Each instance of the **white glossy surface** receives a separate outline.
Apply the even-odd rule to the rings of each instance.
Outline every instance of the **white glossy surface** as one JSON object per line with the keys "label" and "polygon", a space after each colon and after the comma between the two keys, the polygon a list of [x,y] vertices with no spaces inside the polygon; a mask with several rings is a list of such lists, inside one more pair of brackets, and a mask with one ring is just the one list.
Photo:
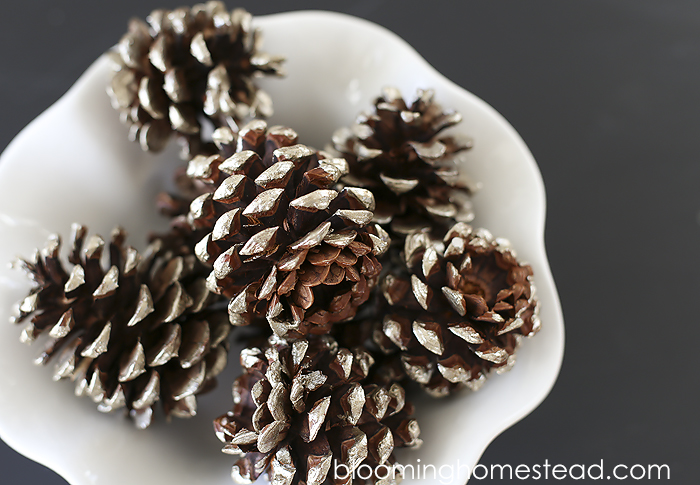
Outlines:
{"label": "white glossy surface", "polygon": [[[68,235],[71,222],[79,221],[105,236],[116,223],[129,229],[131,243],[142,248],[145,234],[155,224],[164,225],[153,209],[152,200],[178,160],[173,151],[154,158],[126,140],[126,131],[112,110],[104,90],[109,74],[107,60],[99,58],[64,97],[29,125],[11,143],[0,158],[0,380],[0,437],[19,452],[54,469],[73,485],[228,484],[232,458],[218,452],[220,446],[211,429],[211,419],[231,407],[229,386],[238,369],[232,364],[222,376],[219,390],[200,398],[199,415],[192,420],[177,420],[168,425],[160,419],[146,431],[138,431],[120,414],[102,415],[88,398],[74,399],[69,382],[52,383],[50,369],[35,367],[30,362],[39,351],[38,345],[27,347],[18,342],[20,328],[2,322],[10,313],[11,304],[24,296],[29,285],[21,273],[5,268],[4,263],[19,255],[26,256],[52,232]],[[405,464],[414,461],[454,467],[453,483],[465,483],[467,470],[456,465],[474,466],[492,439],[530,412],[547,396],[558,374],[563,354],[563,318],[544,249],[545,193],[534,158],[512,127],[487,104],[441,76],[401,39],[374,24],[348,16],[322,12],[298,12],[255,18],[256,23],[265,30],[265,50],[287,56],[287,79],[262,81],[275,102],[273,123],[290,125],[299,132],[302,143],[323,147],[336,127],[349,125],[360,110],[366,110],[383,85],[397,85],[408,98],[420,87],[433,87],[441,104],[460,110],[465,120],[456,128],[474,138],[476,147],[467,154],[463,170],[483,186],[474,199],[476,224],[511,240],[520,257],[533,265],[541,306],[542,332],[523,343],[515,369],[505,375],[493,376],[480,391],[441,401],[420,398],[418,415],[426,444],[420,451],[403,454]]]}

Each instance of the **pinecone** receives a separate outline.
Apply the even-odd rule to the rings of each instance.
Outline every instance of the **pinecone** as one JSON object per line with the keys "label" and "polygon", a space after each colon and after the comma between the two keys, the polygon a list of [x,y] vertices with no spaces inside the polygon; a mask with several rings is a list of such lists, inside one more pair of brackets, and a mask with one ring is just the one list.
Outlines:
{"label": "pinecone", "polygon": [[281,65],[283,58],[269,55],[258,50],[261,44],[261,32],[251,26],[252,15],[241,8],[228,12],[223,2],[212,1],[189,8],[179,8],[173,11],[155,10],[147,17],[147,24],[138,19],[131,20],[128,31],[122,38],[112,53],[115,72],[108,90],[114,107],[120,111],[123,121],[130,126],[129,138],[138,141],[144,150],[159,151],[164,147],[170,135],[175,132],[185,143],[187,159],[204,149],[199,118],[208,117],[215,126],[235,126],[247,116],[269,116],[272,112],[272,104],[268,95],[253,83],[253,77],[268,75],[283,76]]}
{"label": "pinecone", "polygon": [[[69,378],[76,382],[76,396],[89,395],[101,411],[108,412],[125,407],[139,428],[146,428],[150,423],[156,402],[161,401],[166,416],[189,417],[196,413],[196,395],[215,386],[215,376],[226,366],[230,326],[224,304],[216,308],[217,297],[206,289],[205,277],[208,272],[191,253],[191,249],[177,244],[177,238],[159,239],[152,242],[143,254],[124,244],[125,232],[116,228],[108,245],[99,235],[86,239],[86,228],[74,224],[71,248],[68,259],[72,266],[69,270],[60,259],[61,240],[53,235],[42,252],[37,251],[30,261],[17,261],[36,285],[19,306],[19,315],[12,319],[19,324],[31,317],[21,333],[21,341],[31,343],[41,335],[49,339],[36,363],[45,364],[52,359],[56,360],[54,380]],[[106,248],[110,268],[106,271],[100,261]]]}
{"label": "pinecone", "polygon": [[455,159],[472,146],[471,142],[442,134],[443,130],[460,122],[461,115],[453,111],[444,111],[434,100],[433,90],[418,90],[417,97],[411,104],[407,103],[396,88],[385,88],[382,95],[374,101],[373,112],[359,116],[354,126],[337,130],[333,136],[333,147],[339,156],[345,157],[351,170],[342,182],[370,189],[374,193],[376,201],[375,220],[391,230],[391,235],[404,235],[417,230],[431,229],[436,224],[443,225],[442,231],[455,221],[470,222],[473,218],[470,199],[471,191],[460,181]]}
{"label": "pinecone", "polygon": [[531,267],[517,262],[515,253],[504,239],[494,239],[487,230],[474,231],[466,223],[457,223],[447,233],[443,242],[432,240],[426,233],[416,233],[406,237],[404,254],[407,271],[387,274],[382,280],[381,288],[388,305],[383,321],[374,333],[375,342],[387,353],[395,353],[408,376],[421,384],[432,395],[443,396],[462,386],[476,390],[483,384],[488,372],[494,370],[500,373],[511,368],[515,361],[515,352],[522,337],[534,335],[540,327]]}
{"label": "pinecone", "polygon": [[[308,340],[297,340],[290,343],[276,337],[271,338],[266,348],[245,349],[240,355],[244,373],[233,385],[234,409],[214,421],[216,435],[225,443],[224,452],[244,455],[234,464],[232,475],[237,482],[250,483],[267,471],[271,482],[279,485],[351,483],[351,479],[342,477],[346,471],[350,474],[366,463],[381,476],[386,474],[386,468],[394,464],[393,449],[397,447],[416,447],[421,444],[418,423],[412,418],[413,406],[406,402],[404,389],[398,384],[384,387],[371,383],[368,377],[373,361],[371,356],[360,347],[353,351],[339,347],[331,337],[323,336]],[[347,466],[335,477],[331,468],[334,462]],[[370,473],[362,470],[362,477]],[[375,483],[376,476],[368,482]]]}
{"label": "pinecone", "polygon": [[194,249],[201,261],[214,266],[208,281],[210,290],[231,299],[229,309],[232,315],[247,313],[266,318],[277,335],[289,337],[328,333],[332,324],[347,320],[354,316],[358,306],[367,300],[381,270],[377,257],[390,245],[388,235],[380,227],[370,224],[375,201],[370,191],[347,187],[338,192],[332,188],[348,168],[344,159],[325,159],[323,154],[297,143],[297,134],[289,128],[267,126],[265,122],[256,120],[242,128],[237,138],[229,130],[226,137],[216,136],[226,156],[235,145],[235,152],[230,156],[197,157],[190,162],[188,172],[193,178],[210,183],[212,191],[194,199],[189,216],[193,228],[211,230]]}
{"label": "pinecone", "polygon": [[193,199],[208,191],[199,187],[194,183],[195,181],[189,178],[184,167],[176,168],[173,178],[175,188],[175,192],[162,192],[158,194],[156,201],[156,207],[161,214],[167,217],[174,218],[187,215],[189,211],[189,207]]}

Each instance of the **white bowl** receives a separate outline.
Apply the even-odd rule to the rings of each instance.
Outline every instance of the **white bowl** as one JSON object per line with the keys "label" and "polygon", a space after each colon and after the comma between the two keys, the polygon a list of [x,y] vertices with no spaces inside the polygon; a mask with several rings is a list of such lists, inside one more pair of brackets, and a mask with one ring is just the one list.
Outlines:
{"label": "white bowl", "polygon": [[[427,479],[436,483],[466,483],[469,468],[476,464],[487,445],[503,431],[533,410],[548,394],[558,374],[563,354],[563,317],[544,248],[545,196],[542,180],[533,157],[515,130],[489,105],[440,75],[405,42],[380,26],[353,17],[325,12],[295,12],[255,18],[255,23],[265,31],[265,51],[286,56],[287,79],[261,81],[276,103],[272,123],[289,125],[299,132],[301,142],[322,148],[336,128],[349,125],[360,111],[366,110],[384,85],[398,86],[406,97],[413,97],[417,88],[434,88],[438,102],[461,112],[465,120],[454,129],[472,136],[476,146],[465,156],[464,171],[483,186],[474,198],[475,224],[511,241],[521,258],[533,264],[541,307],[542,332],[523,342],[515,368],[509,373],[492,377],[480,391],[444,400],[418,399],[418,415],[425,443],[419,451],[402,453],[403,463],[431,464],[443,472],[443,479]],[[21,255],[29,256],[34,247],[42,246],[49,232],[68,234],[71,222],[87,223],[92,231],[106,235],[115,224],[129,229],[131,243],[141,247],[148,230],[166,225],[153,208],[153,200],[178,162],[174,147],[158,157],[142,152],[137,145],[126,141],[126,130],[110,106],[105,90],[109,75],[108,59],[100,57],[59,101],[30,124],[9,144],[0,161],[0,264]],[[230,385],[238,369],[235,352],[216,392],[201,397],[198,417],[165,424],[161,418],[147,431],[138,431],[121,415],[100,415],[88,398],[75,399],[69,382],[52,383],[50,369],[30,365],[39,348],[19,344],[19,328],[4,323],[0,327],[0,437],[18,451],[56,471],[73,485],[206,484],[228,484],[232,458],[219,452],[220,444],[212,432],[211,420],[231,407]],[[11,305],[25,295],[29,284],[19,271],[0,269],[0,316],[9,316]]]}

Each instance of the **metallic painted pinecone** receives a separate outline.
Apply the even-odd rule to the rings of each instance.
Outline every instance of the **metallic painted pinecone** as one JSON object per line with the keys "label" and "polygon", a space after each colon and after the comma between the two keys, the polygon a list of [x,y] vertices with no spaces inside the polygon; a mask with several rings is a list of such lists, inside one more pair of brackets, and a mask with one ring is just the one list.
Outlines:
{"label": "metallic painted pinecone", "polygon": [[[182,217],[186,220],[192,201],[198,197],[214,190],[213,181],[204,174],[195,171],[208,166],[208,159],[215,155],[227,158],[234,154],[236,150],[237,133],[229,127],[219,127],[213,133],[211,143],[187,160],[197,159],[188,167],[180,167],[173,174],[174,192],[161,192],[158,196],[156,203],[160,213],[173,219],[173,225],[179,227],[183,225]],[[280,146],[274,139],[270,141],[275,146],[267,145],[271,152]],[[257,125],[258,121],[251,121],[252,125]],[[244,128],[244,132],[249,129],[247,124]]]}
{"label": "metallic painted pinecone", "polygon": [[386,315],[374,334],[374,341],[388,353],[396,353],[407,375],[435,396],[445,395],[462,386],[477,390],[491,371],[504,372],[515,363],[515,352],[521,339],[535,334],[541,328],[530,266],[518,262],[507,241],[493,238],[487,230],[474,230],[466,223],[457,223],[447,233],[443,241],[431,240],[427,234],[413,234],[406,237],[404,254],[407,271],[390,273],[383,278],[381,288],[388,305]]}
{"label": "metallic painted pinecone", "polygon": [[383,95],[375,100],[372,112],[360,115],[352,127],[338,129],[333,136],[333,149],[348,160],[351,173],[342,180],[346,183],[364,187],[374,192],[377,203],[375,220],[391,230],[392,234],[407,234],[416,230],[430,229],[437,223],[447,227],[455,221],[470,222],[473,218],[469,189],[461,180],[455,161],[463,151],[471,147],[471,142],[442,134],[443,130],[460,122],[461,115],[453,111],[445,111],[434,100],[433,90],[418,90],[417,97],[411,104],[407,103],[396,88],[384,88]]}
{"label": "metallic painted pinecone", "polygon": [[123,121],[130,126],[129,138],[138,141],[144,150],[160,151],[164,146],[171,134],[175,133],[186,142],[186,154],[191,156],[203,150],[199,117],[208,117],[215,126],[235,126],[248,116],[266,117],[272,113],[272,104],[268,95],[253,82],[253,78],[265,75],[283,75],[281,65],[283,58],[259,51],[261,44],[261,32],[251,26],[252,15],[241,8],[228,12],[223,3],[211,1],[188,8],[179,8],[173,11],[155,10],[147,17],[147,24],[138,19],[131,20],[128,30],[111,54],[115,62],[115,72],[108,90],[114,107],[120,111]]}
{"label": "metallic painted pinecone", "polygon": [[[216,419],[214,425],[217,436],[226,443],[223,452],[244,455],[234,464],[232,475],[238,482],[249,483],[267,471],[270,482],[280,485],[352,483],[339,477],[334,479],[333,462],[347,466],[350,473],[364,463],[374,470],[380,465],[390,466],[394,463],[393,450],[397,447],[418,447],[421,443],[417,421],[411,418],[413,406],[406,402],[404,389],[399,384],[383,387],[367,381],[374,359],[360,347],[353,351],[340,347],[331,337],[323,336],[308,340],[301,339],[289,343],[273,336],[265,348],[246,349],[240,354],[244,374],[236,380],[233,387],[234,405],[232,411]],[[387,472],[383,469],[378,469],[380,477]]]}
{"label": "metallic painted pinecone", "polygon": [[364,189],[347,187],[338,192],[332,188],[348,168],[344,159],[323,159],[323,154],[297,143],[297,134],[289,128],[273,127],[268,130],[265,121],[254,121],[242,128],[234,145],[238,149],[228,158],[219,155],[194,158],[187,169],[192,177],[211,184],[212,191],[199,197],[192,203],[189,216],[193,228],[208,228],[211,232],[196,245],[195,252],[201,261],[214,266],[208,281],[210,291],[230,297],[229,310],[232,316],[248,313],[266,318],[277,335],[288,337],[328,333],[332,324],[347,320],[354,316],[358,306],[368,299],[382,268],[376,257],[387,249],[390,241],[386,232],[371,223],[374,200],[372,193]]}
{"label": "metallic painted pinecone", "polygon": [[160,213],[167,217],[174,218],[187,215],[189,211],[189,207],[193,199],[208,191],[202,189],[195,184],[194,181],[187,176],[185,168],[181,167],[176,170],[173,176],[175,188],[175,192],[162,192],[158,194],[156,201],[156,206]]}
{"label": "metallic painted pinecone", "polygon": [[[41,336],[49,339],[36,364],[45,364],[50,360],[56,361],[54,380],[69,378],[76,382],[75,394],[90,396],[104,413],[125,407],[139,428],[146,428],[150,423],[156,402],[161,401],[166,416],[189,417],[196,413],[195,395],[214,387],[216,375],[226,366],[230,326],[224,303],[216,310],[215,302],[220,299],[206,289],[205,277],[208,271],[173,238],[154,240],[142,254],[124,244],[125,233],[115,229],[108,244],[97,234],[87,239],[85,227],[75,225],[68,259],[72,266],[69,270],[60,259],[60,238],[52,236],[44,249],[28,261],[20,260],[18,264],[34,282],[35,286],[19,306],[18,316],[12,319],[18,324],[27,321],[20,338],[28,344]],[[110,268],[106,271],[100,261],[106,249]]]}

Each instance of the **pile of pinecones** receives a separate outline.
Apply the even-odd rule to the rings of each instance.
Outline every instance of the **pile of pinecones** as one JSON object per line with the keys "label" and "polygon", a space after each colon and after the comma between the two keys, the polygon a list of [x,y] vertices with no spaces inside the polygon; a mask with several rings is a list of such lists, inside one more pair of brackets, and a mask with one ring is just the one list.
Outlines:
{"label": "pile of pinecones", "polygon": [[[422,388],[433,396],[445,396],[461,388],[478,389],[489,375],[510,369],[520,340],[537,332],[540,322],[530,266],[520,263],[506,241],[471,227],[470,190],[459,171],[459,158],[472,142],[444,131],[462,120],[458,113],[440,108],[431,90],[419,90],[414,100],[406,101],[396,89],[385,89],[368,112],[359,116],[353,126],[338,130],[324,151],[301,145],[293,128],[268,125],[262,118],[272,113],[272,101],[253,81],[257,75],[281,75],[282,58],[260,52],[261,33],[251,26],[251,14],[240,9],[228,11],[222,3],[210,2],[190,8],[152,12],[145,23],[136,19],[111,53],[116,68],[108,91],[132,138],[151,152],[163,148],[171,135],[182,142],[188,163],[174,174],[179,193],[161,194],[157,207],[172,220],[170,232],[154,236],[143,252],[126,245],[124,231],[116,228],[108,241],[75,224],[66,263],[60,258],[61,239],[52,236],[45,248],[19,263],[36,284],[19,306],[15,322],[24,324],[21,341],[45,341],[38,363],[55,362],[55,379],[73,379],[77,395],[88,395],[103,413],[124,408],[139,428],[148,427],[158,402],[167,417],[190,417],[197,412],[197,396],[213,387],[228,358],[229,335],[242,325],[258,330],[246,333],[250,346],[240,353],[242,373],[233,384],[233,409],[213,421],[217,437],[225,443],[223,452],[241,455],[233,467],[233,477],[247,483],[266,473],[275,484],[347,483],[349,479],[329,473],[333,460],[351,473],[364,464],[378,472],[365,480],[374,484],[394,462],[393,448],[420,446],[419,428],[403,385]],[[207,123],[214,131],[211,139],[204,139]]]}

